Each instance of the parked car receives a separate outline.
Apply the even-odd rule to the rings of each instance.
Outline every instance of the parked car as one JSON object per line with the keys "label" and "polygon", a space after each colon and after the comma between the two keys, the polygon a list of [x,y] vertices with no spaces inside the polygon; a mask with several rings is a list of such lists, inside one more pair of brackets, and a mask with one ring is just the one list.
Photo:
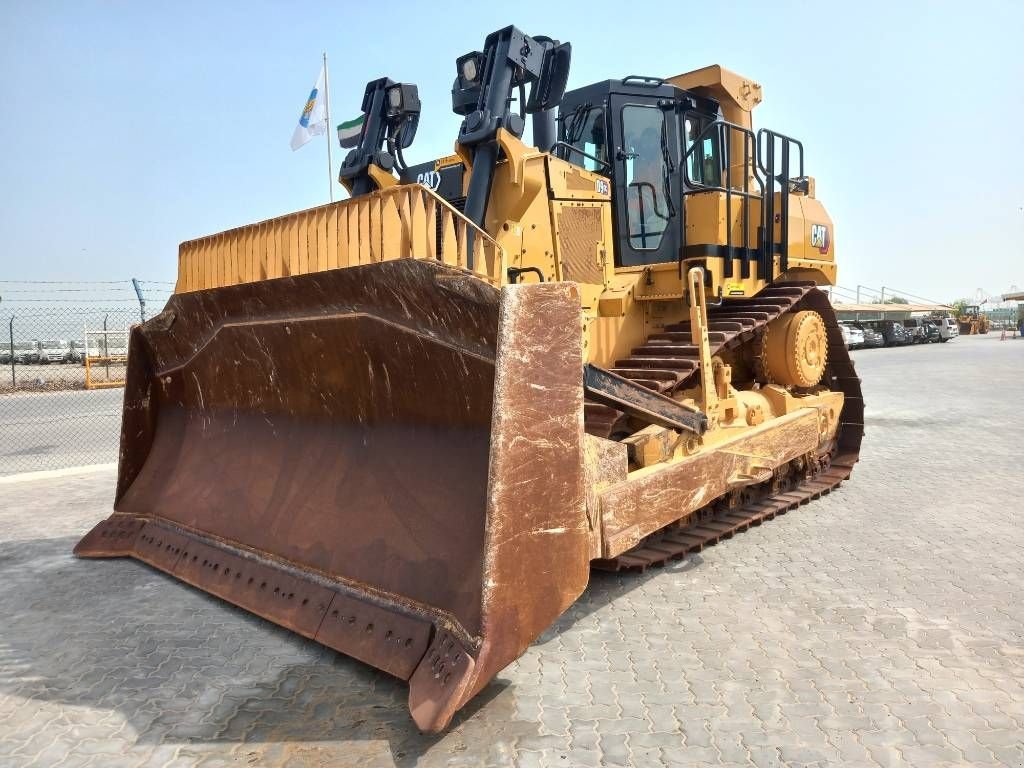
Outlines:
{"label": "parked car", "polygon": [[933,321],[937,326],[939,334],[939,341],[943,343],[959,335],[959,327],[956,318],[935,318]]}
{"label": "parked car", "polygon": [[68,357],[70,350],[67,342],[63,340],[43,340],[39,346],[39,362],[43,364],[58,363],[63,363],[68,361]]}
{"label": "parked car", "polygon": [[68,362],[80,364],[84,362],[85,357],[83,344],[79,341],[71,340],[68,346],[68,354],[66,358]]}
{"label": "parked car", "polygon": [[912,317],[903,321],[903,326],[910,332],[913,343],[928,343],[941,340],[938,328],[929,318],[919,317]]}
{"label": "parked car", "polygon": [[876,348],[885,346],[885,339],[881,333],[873,328],[863,325],[855,322],[855,326],[861,329],[864,335],[864,348]]}
{"label": "parked car", "polygon": [[[891,327],[884,328],[882,332],[884,337],[886,330],[891,330],[893,340],[896,345],[909,345],[913,343],[913,338],[910,332],[898,322],[891,321]],[[890,339],[886,338],[888,344]]]}
{"label": "parked car", "polygon": [[840,326],[844,341],[848,349],[857,349],[864,346],[865,340],[863,330],[850,322],[841,322]]}
{"label": "parked car", "polygon": [[907,332],[910,339],[910,343],[916,344],[927,342],[927,336],[923,325],[923,321],[919,318],[908,318],[902,321],[902,326]]}
{"label": "parked car", "polygon": [[40,359],[38,341],[32,341],[30,342],[15,342],[14,347],[14,362],[20,364],[25,364],[38,363]]}
{"label": "parked car", "polygon": [[898,346],[912,344],[912,338],[909,332],[901,323],[891,320],[876,320],[868,323],[873,329],[882,334],[886,346]]}

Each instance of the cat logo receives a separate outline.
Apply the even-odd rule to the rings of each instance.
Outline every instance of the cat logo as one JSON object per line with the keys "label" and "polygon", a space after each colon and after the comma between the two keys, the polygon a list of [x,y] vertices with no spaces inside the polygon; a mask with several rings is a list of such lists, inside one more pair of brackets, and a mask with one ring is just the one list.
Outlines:
{"label": "cat logo", "polygon": [[743,285],[740,283],[732,282],[726,284],[726,294],[730,296],[741,296],[745,295],[745,291]]}
{"label": "cat logo", "polygon": [[821,254],[826,254],[830,246],[830,237],[828,227],[820,224],[812,224],[811,229],[810,244],[812,248],[817,248]]}
{"label": "cat logo", "polygon": [[441,179],[440,173],[436,171],[428,171],[417,174],[417,183],[427,187],[436,192],[440,185]]}

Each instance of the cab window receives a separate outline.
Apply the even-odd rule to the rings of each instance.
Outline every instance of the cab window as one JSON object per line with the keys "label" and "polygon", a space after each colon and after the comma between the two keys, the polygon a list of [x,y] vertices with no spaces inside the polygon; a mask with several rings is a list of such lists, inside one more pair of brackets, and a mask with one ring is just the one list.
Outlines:
{"label": "cab window", "polygon": [[721,165],[718,146],[717,131],[710,131],[706,134],[701,134],[712,121],[689,115],[685,119],[686,159],[688,180],[697,185],[712,187],[721,187]]}
{"label": "cab window", "polygon": [[668,173],[663,150],[665,126],[663,112],[656,107],[628,105],[622,108],[623,140],[623,155],[625,167],[628,236],[631,247],[638,250],[656,250],[668,226],[671,208],[665,197]]}
{"label": "cab window", "polygon": [[563,140],[577,151],[566,153],[568,161],[594,172],[604,172],[608,169],[607,154],[607,144],[605,132],[604,110],[600,107],[581,106],[563,122]]}

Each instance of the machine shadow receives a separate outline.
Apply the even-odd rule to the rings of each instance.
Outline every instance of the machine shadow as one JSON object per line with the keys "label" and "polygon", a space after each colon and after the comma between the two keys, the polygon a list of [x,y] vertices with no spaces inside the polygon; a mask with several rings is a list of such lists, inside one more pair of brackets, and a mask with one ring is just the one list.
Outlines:
{"label": "machine shadow", "polygon": [[[484,728],[491,739],[507,741],[537,733],[539,724],[517,718],[513,683],[499,677],[458,713],[449,730],[433,737],[419,733],[408,714],[404,683],[346,656],[327,649],[132,560],[79,560],[70,555],[77,536],[0,543],[0,579],[7,587],[0,596],[0,695],[118,712],[135,734],[136,743],[234,743],[388,741],[395,764],[407,767],[452,736],[456,741]],[[642,575],[594,573],[583,597],[537,640],[542,643],[654,577],[657,570]]]}
{"label": "machine shadow", "polygon": [[683,558],[652,566],[642,572],[628,570],[617,572],[591,570],[588,586],[579,599],[540,636],[536,642],[540,643],[545,642],[568,630],[613,602],[628,595],[663,574],[685,572],[699,567],[705,562],[700,554],[692,553]]}

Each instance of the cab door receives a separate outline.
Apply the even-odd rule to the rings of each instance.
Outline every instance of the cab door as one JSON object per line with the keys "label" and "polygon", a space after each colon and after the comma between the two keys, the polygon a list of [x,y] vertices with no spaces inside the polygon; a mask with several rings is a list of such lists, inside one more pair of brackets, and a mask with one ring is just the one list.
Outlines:
{"label": "cab door", "polygon": [[678,261],[681,219],[678,174],[678,133],[674,111],[661,109],[656,98],[644,99],[636,96],[613,95],[610,101],[611,121],[615,140],[611,159],[615,184],[616,266],[625,267]]}

